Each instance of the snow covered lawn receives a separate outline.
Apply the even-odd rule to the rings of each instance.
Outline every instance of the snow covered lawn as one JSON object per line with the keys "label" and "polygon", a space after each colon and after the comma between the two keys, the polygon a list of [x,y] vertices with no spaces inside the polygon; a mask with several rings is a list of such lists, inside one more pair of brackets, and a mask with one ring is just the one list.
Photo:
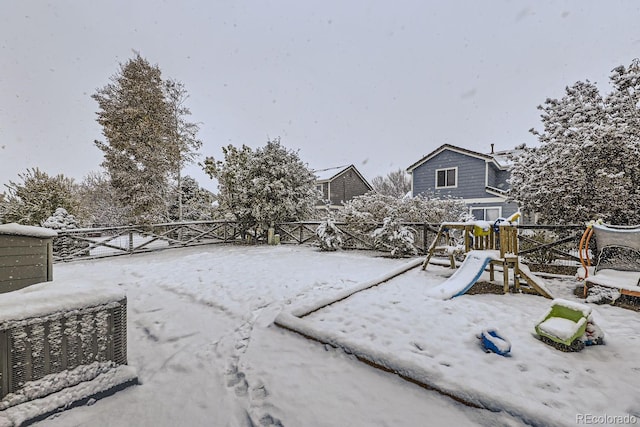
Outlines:
{"label": "snow covered lawn", "polygon": [[[385,259],[372,252],[321,253],[315,248],[296,246],[262,247],[210,246],[54,265],[55,282],[92,286],[115,285],[124,289],[129,299],[129,364],[137,368],[142,384],[87,406],[67,411],[38,425],[55,426],[81,425],[236,426],[464,426],[575,425],[582,413],[597,416],[640,416],[640,396],[636,393],[640,372],[640,314],[612,306],[594,306],[595,320],[605,332],[606,345],[588,347],[580,353],[561,353],[532,337],[534,323],[544,314],[551,300],[529,295],[465,295],[446,301],[430,298],[425,291],[443,281],[453,271],[432,265],[426,272],[416,268],[379,286],[358,293],[301,319],[306,326],[354,351],[368,354],[384,364],[400,368],[435,386],[501,412],[473,409],[365,364],[341,350],[306,339],[272,324],[280,313],[343,293],[356,285],[404,265],[408,260]],[[512,343],[511,358],[483,352],[476,335],[493,326]],[[570,279],[546,280],[555,297],[577,300],[571,293],[577,282]]]}
{"label": "snow covered lawn", "polygon": [[[640,340],[638,334],[640,314],[609,306],[595,306],[595,321],[604,329],[606,345],[587,347],[580,353],[564,353],[542,343],[532,335],[533,327],[550,305],[550,300],[530,295],[466,295],[444,302],[427,296],[425,291],[451,270],[430,265],[431,275],[416,268],[378,287],[355,294],[348,299],[319,310],[303,318],[301,322],[308,335],[319,336],[327,341],[341,344],[355,354],[363,355],[377,363],[436,387],[461,398],[492,409],[502,409],[532,424],[545,425],[576,425],[576,414],[634,414],[640,423],[640,397],[636,392],[640,378]],[[510,358],[482,353],[477,336],[484,328],[496,327],[512,343]],[[551,280],[551,291],[564,298],[575,299],[570,291],[578,284],[573,280]]]}

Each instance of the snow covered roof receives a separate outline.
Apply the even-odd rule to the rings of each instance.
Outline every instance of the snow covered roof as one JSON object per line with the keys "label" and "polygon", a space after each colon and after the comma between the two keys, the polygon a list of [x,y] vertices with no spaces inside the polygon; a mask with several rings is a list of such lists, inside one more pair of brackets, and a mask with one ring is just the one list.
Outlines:
{"label": "snow covered roof", "polygon": [[335,167],[324,169],[314,170],[313,172],[316,177],[317,181],[328,181],[335,177],[349,167],[351,165],[344,165],[342,166]]}
{"label": "snow covered roof", "polygon": [[57,236],[57,232],[53,230],[41,227],[21,225],[16,223],[9,223],[0,225],[0,235],[9,235],[26,236],[42,238],[51,238]]}
{"label": "snow covered roof", "polygon": [[353,170],[366,186],[372,191],[373,188],[357,169],[352,163],[351,165],[341,166],[324,169],[314,170],[313,172],[316,177],[316,182],[319,183],[329,182],[343,173],[348,170]]}
{"label": "snow covered roof", "polygon": [[513,165],[514,161],[520,154],[524,152],[524,149],[516,148],[518,149],[508,150],[497,152],[491,155],[496,163],[502,168],[508,168]]}

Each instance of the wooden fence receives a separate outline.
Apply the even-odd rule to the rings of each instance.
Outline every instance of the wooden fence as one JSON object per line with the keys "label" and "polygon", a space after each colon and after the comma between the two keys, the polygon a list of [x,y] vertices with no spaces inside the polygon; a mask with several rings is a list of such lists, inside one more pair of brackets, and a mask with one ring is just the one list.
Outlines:
{"label": "wooden fence", "polygon": [[200,221],[146,225],[138,225],[96,228],[90,228],[59,231],[53,243],[53,261],[64,261],[139,253],[171,248],[220,243],[238,242],[241,238],[241,232],[237,223],[226,221]]}
{"label": "wooden fence", "polygon": [[[265,244],[267,239],[260,236],[256,238],[249,234],[243,235],[238,223],[230,221],[199,221],[189,222],[82,229],[60,231],[54,240],[53,249],[54,261],[65,261],[131,254],[181,247],[222,243],[246,244],[250,243]],[[519,225],[518,230],[520,254],[527,263],[546,265],[562,265],[573,266],[578,264],[577,246],[584,227],[579,225]],[[321,221],[305,221],[276,224],[275,231],[283,244],[318,244],[316,230]],[[371,233],[381,224],[367,224],[364,228],[356,229],[345,223],[337,223],[338,228],[344,233],[344,249],[374,250],[375,246]],[[424,254],[437,233],[440,224],[416,223],[406,223],[414,232],[414,243],[419,252]]]}
{"label": "wooden fence", "polygon": [[584,225],[520,225],[518,228],[518,236],[520,244],[519,253],[526,261],[533,264],[550,265],[560,265],[577,266],[580,262],[578,254],[578,247],[580,239],[585,229]]}
{"label": "wooden fence", "polygon": [[[318,244],[318,238],[316,234],[316,230],[321,223],[320,221],[301,222],[281,223],[276,225],[276,232],[279,234],[281,243],[314,244]],[[337,227],[343,232],[343,249],[355,249],[374,250],[376,249],[373,237],[370,236],[373,231],[381,226],[381,224],[375,223],[366,224],[361,228],[355,228],[345,223],[336,223]],[[428,248],[431,241],[437,235],[439,224],[417,223],[404,223],[414,231],[414,244],[421,253],[425,253]]]}

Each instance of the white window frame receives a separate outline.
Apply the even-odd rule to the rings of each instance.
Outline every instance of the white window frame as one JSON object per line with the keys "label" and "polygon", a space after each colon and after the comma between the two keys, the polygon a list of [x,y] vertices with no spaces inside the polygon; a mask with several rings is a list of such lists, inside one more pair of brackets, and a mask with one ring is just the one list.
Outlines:
{"label": "white window frame", "polygon": [[[435,172],[435,188],[438,189],[444,189],[457,188],[458,186],[458,168],[457,166],[455,167],[444,168],[436,169]],[[438,173],[444,171],[445,173],[445,180],[446,182],[447,172],[451,170],[454,170],[454,176],[455,184],[453,185],[446,185],[442,186],[438,186]]]}
{"label": "white window frame", "polygon": [[484,216],[483,214],[484,219],[482,220],[491,221],[495,221],[495,219],[492,220],[486,220],[487,215],[486,212],[487,210],[496,209],[498,210],[498,216],[496,219],[502,217],[502,207],[500,206],[488,206],[486,207],[470,207],[469,212],[472,216],[474,210],[483,210]]}

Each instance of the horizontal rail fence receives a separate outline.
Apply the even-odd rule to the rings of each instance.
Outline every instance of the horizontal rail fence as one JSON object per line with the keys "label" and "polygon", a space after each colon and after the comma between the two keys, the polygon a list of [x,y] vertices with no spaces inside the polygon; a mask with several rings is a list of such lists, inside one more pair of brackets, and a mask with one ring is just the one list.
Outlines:
{"label": "horizontal rail fence", "polygon": [[[171,248],[221,243],[246,243],[249,235],[243,236],[239,224],[232,221],[200,221],[146,225],[137,225],[76,229],[59,231],[53,243],[53,261],[68,261],[147,252]],[[307,221],[275,224],[275,232],[279,234],[281,243],[318,244],[316,230],[322,221]],[[345,223],[336,223],[343,233],[344,248],[372,250],[375,246],[371,233],[382,224],[371,223],[357,229]],[[407,223],[414,230],[415,246],[424,253],[437,232],[439,224]]]}
{"label": "horizontal rail fence", "polygon": [[585,229],[585,225],[519,225],[519,253],[525,262],[542,265],[553,266],[562,266],[573,267],[579,265],[578,246],[582,235]]}
{"label": "horizontal rail fence", "polygon": [[[118,255],[140,253],[178,247],[223,243],[246,243],[247,236],[243,236],[239,224],[232,221],[197,221],[189,222],[78,229],[59,231],[53,243],[53,253],[54,261],[63,261],[104,257]],[[585,227],[581,225],[518,225],[519,252],[525,262],[533,264],[574,266],[579,263],[577,249],[579,241]],[[275,224],[275,232],[280,236],[280,242],[286,244],[319,244],[316,230],[322,221],[301,221]],[[343,248],[351,249],[374,250],[375,246],[371,233],[382,224],[370,223],[358,227],[342,222],[335,223],[343,233]],[[437,234],[440,224],[418,223],[404,223],[414,232],[414,243],[419,252],[424,254]]]}
{"label": "horizontal rail fence", "polygon": [[241,239],[239,227],[237,223],[229,221],[199,221],[146,225],[138,225],[111,227],[78,229],[59,231],[53,243],[53,255],[54,261],[65,261],[146,252],[174,247],[180,247],[233,242]]}
{"label": "horizontal rail fence", "polygon": [[[316,234],[316,230],[322,221],[305,221],[301,222],[277,223],[275,232],[279,234],[281,243],[318,244],[318,237]],[[376,223],[370,223],[357,227],[348,224],[343,222],[336,222],[336,226],[343,232],[343,248],[348,249],[358,249],[371,250],[376,249],[373,237],[371,235],[374,230],[382,226],[382,224]],[[431,241],[437,235],[439,224],[415,223],[405,223],[404,225],[412,229],[414,236],[414,244],[421,253],[425,253]]]}

